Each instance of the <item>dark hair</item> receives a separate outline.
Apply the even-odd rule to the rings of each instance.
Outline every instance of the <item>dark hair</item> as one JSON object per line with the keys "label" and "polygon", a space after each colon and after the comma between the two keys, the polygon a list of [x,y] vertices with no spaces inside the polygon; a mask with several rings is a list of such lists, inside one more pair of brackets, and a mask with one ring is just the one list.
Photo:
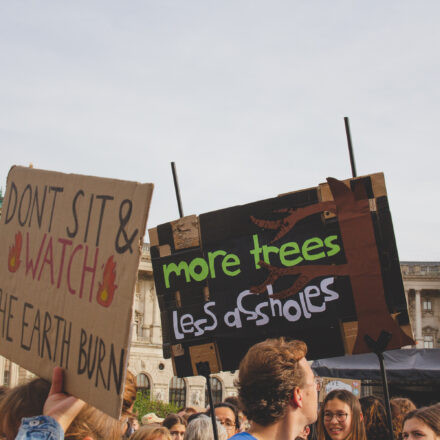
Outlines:
{"label": "dark hair", "polygon": [[409,399],[401,397],[397,397],[390,400],[390,404],[392,416],[393,430],[395,440],[399,439],[401,435],[403,427],[403,422],[404,418],[410,411],[414,411],[416,408],[415,404]]}
{"label": "dark hair", "polygon": [[235,406],[239,409],[240,409],[239,402],[239,398],[236,396],[229,396],[223,400],[225,401],[223,402],[231,404]]}
{"label": "dark hair", "polygon": [[3,395],[0,404],[0,413],[1,429],[8,440],[16,437],[23,417],[31,417],[43,414],[43,407],[49,393],[50,387],[50,383],[42,379],[38,378],[29,382],[10,389]]}
{"label": "dark hair", "polygon": [[305,357],[308,348],[304,342],[295,340],[289,341],[282,337],[277,339],[268,339],[251,347],[240,364],[238,381],[234,384],[238,387],[240,406],[247,418],[261,425],[266,426],[277,421],[284,416],[293,388],[304,385],[304,370],[298,365],[298,361]]}
{"label": "dark hair", "polygon": [[[238,408],[236,406],[226,402],[222,402],[214,405],[214,409],[219,408],[226,408],[230,409],[233,413],[235,418],[235,426],[237,430],[240,429],[240,425],[239,414]],[[207,415],[211,415],[211,409],[208,409],[206,413]]]}
{"label": "dark hair", "polygon": [[171,427],[177,424],[181,424],[182,425],[187,426],[187,422],[183,417],[178,415],[178,414],[171,413],[166,416],[166,417],[162,422],[162,426],[167,427],[165,428],[171,429]]}
{"label": "dark hair", "polygon": [[367,396],[360,399],[359,400],[362,410],[367,439],[370,440],[387,440],[390,438],[385,407],[381,400],[373,396]]}
{"label": "dark hair", "polygon": [[427,425],[434,432],[436,436],[440,436],[440,404],[436,404],[428,407],[423,407],[410,412],[406,415],[403,421],[403,426],[406,421],[412,418],[417,418]]}
{"label": "dark hair", "polygon": [[325,398],[319,412],[317,423],[317,440],[331,440],[324,425],[324,417],[325,407],[328,402],[334,399],[337,399],[348,405],[352,413],[352,417],[351,432],[345,440],[366,440],[366,436],[365,429],[361,414],[362,414],[361,406],[358,399],[350,392],[346,390],[332,390]]}

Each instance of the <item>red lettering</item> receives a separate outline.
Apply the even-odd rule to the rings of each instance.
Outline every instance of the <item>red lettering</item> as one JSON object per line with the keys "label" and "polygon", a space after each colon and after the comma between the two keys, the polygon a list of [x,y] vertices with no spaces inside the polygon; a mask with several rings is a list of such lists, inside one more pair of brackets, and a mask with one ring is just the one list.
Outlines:
{"label": "red lettering", "polygon": [[70,276],[71,272],[72,264],[73,259],[76,253],[84,247],[80,244],[81,245],[77,245],[73,251],[70,257],[67,272],[67,282],[68,288],[70,293],[74,295],[77,292],[71,287]]}
{"label": "red lettering", "polygon": [[66,246],[68,245],[72,245],[72,241],[67,239],[60,239],[62,238],[58,239],[58,242],[62,244],[62,251],[60,263],[58,278],[57,284],[57,288],[59,288],[60,287],[63,270],[65,255]]}
{"label": "red lettering", "polygon": [[86,266],[87,259],[88,255],[88,247],[89,246],[85,245],[85,253],[83,262],[83,266],[81,282],[80,291],[79,297],[82,298],[84,285],[84,281],[86,272],[90,272],[92,275],[91,283],[90,285],[89,302],[91,302],[92,301],[93,289],[96,272],[99,249],[100,248],[96,248],[95,253],[94,262],[93,266]]}
{"label": "red lettering", "polygon": [[26,277],[30,269],[32,272],[32,278],[35,279],[36,272],[38,267],[41,255],[46,238],[47,234],[44,234],[38,253],[35,265],[34,266],[34,261],[30,258],[29,245],[29,232],[27,232],[26,235]]}
{"label": "red lettering", "polygon": [[[54,284],[53,263],[53,254],[52,237],[50,237],[46,250],[43,262],[41,266],[38,278],[38,281],[40,281],[43,269],[44,269],[46,263],[48,263],[50,267],[50,272],[51,282],[52,286]],[[49,253],[50,254],[50,258],[48,258]]]}

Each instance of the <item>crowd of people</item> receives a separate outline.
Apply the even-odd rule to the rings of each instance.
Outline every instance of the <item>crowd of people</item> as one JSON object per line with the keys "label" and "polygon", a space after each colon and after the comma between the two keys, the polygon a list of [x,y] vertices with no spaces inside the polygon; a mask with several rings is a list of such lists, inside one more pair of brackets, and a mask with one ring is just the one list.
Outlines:
{"label": "crowd of people", "polygon": [[440,403],[418,409],[408,398],[395,398],[391,399],[392,433],[388,426],[384,403],[378,398],[370,396],[359,399],[348,390],[334,390],[327,394],[318,408],[319,378],[315,377],[306,359],[307,347],[302,341],[290,341],[281,338],[267,340],[251,347],[241,362],[237,381],[238,397],[230,397],[225,401],[203,411],[198,411],[194,408],[183,408],[178,414],[170,414],[163,419],[151,414],[144,416],[140,425],[133,411],[136,394],[136,378],[128,371],[124,392],[121,418],[116,420],[75,397],[63,392],[63,369],[55,367],[51,385],[40,378],[11,389],[0,389],[0,437],[7,440],[17,439],[78,440],[214,440],[212,410],[214,413],[219,440],[329,440],[440,440]]}

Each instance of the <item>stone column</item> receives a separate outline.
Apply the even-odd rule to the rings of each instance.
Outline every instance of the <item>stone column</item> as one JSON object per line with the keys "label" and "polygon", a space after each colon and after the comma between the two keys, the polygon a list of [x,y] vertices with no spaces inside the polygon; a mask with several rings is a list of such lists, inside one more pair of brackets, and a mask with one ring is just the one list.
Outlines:
{"label": "stone column", "polygon": [[0,385],[4,385],[3,380],[4,382],[4,375],[6,360],[4,357],[0,357]]}
{"label": "stone column", "polygon": [[422,324],[421,298],[421,291],[416,289],[415,294],[415,330],[416,348],[423,348]]}
{"label": "stone column", "polygon": [[161,344],[162,343],[161,338],[161,328],[160,315],[160,311],[157,298],[155,291],[153,286],[151,291],[152,295],[153,303],[153,321],[152,332],[153,330],[152,338],[152,342],[157,344]]}
{"label": "stone column", "polygon": [[10,386],[13,387],[19,384],[19,365],[15,364],[16,363],[11,362],[10,367]]}
{"label": "stone column", "polygon": [[143,337],[147,339],[149,341],[151,340],[150,329],[150,325],[148,317],[149,305],[149,290],[147,290],[145,285],[143,285],[144,289],[143,290],[143,297],[144,301],[143,306]]}

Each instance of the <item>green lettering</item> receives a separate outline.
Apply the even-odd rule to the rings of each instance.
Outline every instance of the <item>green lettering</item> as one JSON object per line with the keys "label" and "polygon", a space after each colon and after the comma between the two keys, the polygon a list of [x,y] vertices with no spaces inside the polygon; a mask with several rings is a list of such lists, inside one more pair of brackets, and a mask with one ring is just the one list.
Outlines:
{"label": "green lettering", "polygon": [[270,261],[269,254],[273,253],[278,254],[279,252],[279,248],[274,246],[271,246],[263,245],[263,260],[268,264],[270,264]]}
{"label": "green lettering", "polygon": [[222,268],[224,273],[229,276],[234,276],[238,275],[241,271],[238,267],[237,269],[232,271],[228,269],[228,267],[240,265],[240,261],[237,255],[233,254],[229,254],[223,259],[222,264]]}
{"label": "green lettering", "polygon": [[311,261],[323,258],[326,256],[324,251],[320,252],[316,254],[310,254],[310,251],[319,249],[323,247],[323,242],[320,238],[316,237],[306,240],[303,244],[302,249],[302,253],[305,259],[309,261]]}
{"label": "green lettering", "polygon": [[[189,266],[190,273],[192,278],[196,281],[201,281],[205,279],[208,275],[209,271],[208,265],[204,259],[202,258],[194,258],[196,259],[192,260]],[[195,270],[198,265],[201,269],[199,274]]]}
{"label": "green lettering", "polygon": [[285,258],[290,255],[300,254],[300,249],[297,243],[295,242],[290,242],[283,244],[280,248],[279,254],[280,256],[280,261],[283,266],[288,267],[294,266],[303,261],[303,259],[301,255],[296,258],[292,260],[288,259]]}
{"label": "green lettering", "polygon": [[262,249],[259,245],[259,241],[258,236],[257,234],[253,234],[253,237],[254,249],[250,250],[250,254],[254,255],[254,261],[256,270],[261,268],[258,263],[261,259],[260,255],[262,250]]}
{"label": "green lettering", "polygon": [[226,252],[222,250],[218,250],[213,252],[208,252],[209,269],[211,274],[211,278],[215,278],[216,277],[214,261],[215,259],[218,255],[222,255],[222,256],[226,255]]}
{"label": "green lettering", "polygon": [[333,235],[325,238],[324,242],[326,246],[329,250],[327,252],[327,256],[330,257],[340,252],[340,247],[337,243],[333,243],[336,239],[337,241],[338,237],[337,235]]}
{"label": "green lettering", "polygon": [[168,288],[170,287],[170,283],[169,278],[171,273],[174,272],[179,277],[182,271],[183,270],[185,274],[186,283],[190,281],[190,277],[188,265],[185,261],[181,261],[178,266],[174,263],[171,263],[167,265],[163,265],[164,278],[166,287]]}

